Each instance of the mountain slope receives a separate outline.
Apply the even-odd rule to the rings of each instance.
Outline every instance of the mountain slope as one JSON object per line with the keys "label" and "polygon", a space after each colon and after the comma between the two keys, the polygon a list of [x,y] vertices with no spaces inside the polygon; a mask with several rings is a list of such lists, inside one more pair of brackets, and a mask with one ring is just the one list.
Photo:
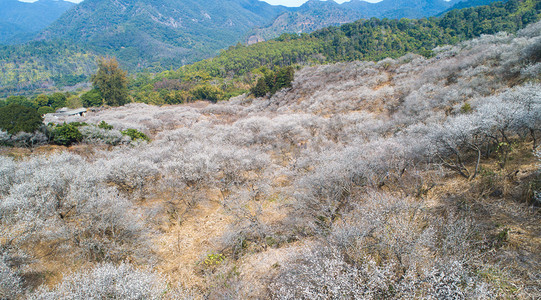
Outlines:
{"label": "mountain slope", "polygon": [[[285,35],[276,40],[258,44],[247,47],[240,44],[222,52],[217,57],[186,66],[176,71],[169,70],[155,76],[157,82],[164,78],[173,82],[164,82],[165,86],[173,85],[176,90],[175,80],[191,81],[210,77],[216,83],[232,77],[242,81],[237,87],[219,87],[225,91],[224,98],[237,93],[237,89],[246,90],[259,71],[253,70],[263,66],[270,67],[287,65],[358,60],[376,60],[388,57],[398,57],[406,53],[431,54],[430,49],[440,45],[451,44],[483,34],[489,34],[501,31],[513,32],[539,19],[541,12],[540,0],[526,0],[516,2],[517,6],[500,3],[494,3],[488,6],[452,11],[441,17],[415,20],[362,20],[336,28],[322,29],[312,34],[298,35]],[[104,52],[90,51],[85,47],[72,42],[60,43],[47,41],[26,45],[0,47],[0,98],[13,94],[35,93],[36,89],[45,88],[55,89],[62,85],[70,85],[82,81],[95,71],[95,56]],[[137,47],[142,45],[136,45],[130,49],[126,47],[120,51],[108,50],[113,54],[124,54],[121,64],[124,69],[127,62],[137,62]],[[144,90],[142,98],[163,99],[165,94],[156,95],[153,86],[156,82],[138,81],[136,85]],[[149,45],[146,65],[141,63],[140,68],[148,66],[153,59],[158,56],[158,49],[154,53]],[[166,64],[149,70],[150,72],[161,71]],[[134,52],[133,57],[129,56],[130,50]]]}
{"label": "mountain slope", "polygon": [[34,35],[57,19],[62,14],[76,5],[72,2],[51,0],[42,0],[32,3],[27,3],[16,0],[0,0],[0,44],[12,44],[19,43],[30,40]]}
{"label": "mountain slope", "polygon": [[355,21],[362,18],[389,18],[393,19],[408,18],[419,18],[433,16],[441,13],[453,5],[457,1],[431,0],[384,0],[377,3],[371,3],[361,0],[353,0],[339,4],[333,1],[310,0],[297,9],[291,12],[286,12],[281,15],[270,25],[266,27],[253,30],[249,35],[247,39],[248,43],[257,42],[274,38],[285,32],[290,33],[307,33],[330,26],[337,26]]}
{"label": "mountain slope", "polygon": [[[281,73],[277,67],[296,65],[310,65],[359,60],[366,61],[376,61],[387,58],[397,58],[409,53],[420,54],[429,57],[437,55],[439,47],[453,44],[485,34],[495,34],[499,32],[504,36],[540,19],[541,15],[540,0],[532,1],[518,1],[516,6],[500,2],[485,6],[452,11],[440,17],[417,19],[379,19],[361,20],[338,27],[325,28],[309,34],[284,34],[276,39],[247,46],[240,44],[223,51],[216,57],[185,66],[175,71],[169,70],[152,76],[141,74],[132,83],[132,95],[135,101],[156,104],[175,104],[204,99],[214,101],[228,99],[232,96],[244,93],[261,77],[268,78],[269,68]],[[250,89],[258,94],[265,94],[265,86]],[[272,87],[272,83],[265,83],[267,87]]]}
{"label": "mountain slope", "polygon": [[[15,285],[41,271],[46,280],[32,280],[9,291],[12,299],[102,298],[124,299],[136,294],[146,299],[292,299],[325,297],[335,299],[538,299],[541,283],[535,275],[541,268],[540,162],[532,153],[532,146],[538,145],[541,131],[541,73],[531,69],[541,30],[539,23],[515,34],[486,36],[441,50],[438,56],[428,59],[413,55],[379,62],[349,62],[309,67],[297,70],[292,87],[269,98],[240,97],[217,104],[166,105],[162,107],[140,104],[90,111],[83,117],[56,118],[46,115],[46,122],[86,122],[72,125],[93,137],[69,148],[1,149],[2,182],[0,186],[0,230],[4,235],[3,271]],[[152,141],[130,146],[111,146],[108,142],[126,128],[135,128],[151,135]],[[2,134],[0,141],[8,141],[9,135]]]}
{"label": "mountain slope", "polygon": [[[497,0],[465,0],[457,3],[452,6],[443,13],[455,9],[461,9],[466,8],[479,6],[488,5],[494,2],[499,1]],[[505,2],[507,1],[502,1]]]}
{"label": "mountain slope", "polygon": [[155,1],[147,0],[128,1],[124,0],[86,0],[56,21],[39,35],[38,39],[43,40],[61,39],[89,45],[100,52],[117,56],[131,68],[140,67],[149,67],[156,63],[164,65],[177,65],[191,62],[215,55],[217,50],[228,46],[236,42],[251,28],[268,23],[281,12],[285,11],[285,7],[275,6],[256,0],[190,0],[184,1],[162,0]]}

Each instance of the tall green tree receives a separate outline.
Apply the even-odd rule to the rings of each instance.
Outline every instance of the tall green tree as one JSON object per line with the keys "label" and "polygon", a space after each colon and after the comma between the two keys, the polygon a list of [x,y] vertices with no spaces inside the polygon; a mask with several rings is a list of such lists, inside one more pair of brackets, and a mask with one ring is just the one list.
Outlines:
{"label": "tall green tree", "polygon": [[98,72],[90,78],[94,86],[100,93],[107,105],[114,106],[120,106],[129,102],[127,85],[128,83],[127,72],[121,69],[116,58],[105,58],[101,57],[98,62]]}
{"label": "tall green tree", "polygon": [[58,92],[49,96],[49,103],[52,108],[56,110],[57,109],[66,106],[67,98],[65,94],[63,93]]}
{"label": "tall green tree", "polygon": [[103,98],[100,92],[97,88],[93,88],[93,89],[81,95],[81,100],[84,107],[94,107],[103,105]]}

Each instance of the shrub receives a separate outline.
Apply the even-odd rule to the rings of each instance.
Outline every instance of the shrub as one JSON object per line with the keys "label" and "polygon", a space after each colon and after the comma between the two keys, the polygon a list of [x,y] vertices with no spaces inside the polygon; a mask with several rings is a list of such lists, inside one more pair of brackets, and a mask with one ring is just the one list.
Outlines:
{"label": "shrub", "polygon": [[70,276],[66,276],[60,284],[51,290],[46,289],[42,289],[31,295],[31,299],[94,299],[162,299],[166,289],[165,281],[158,273],[147,270],[139,270],[127,264],[123,263],[117,266],[110,264],[101,264],[89,270],[83,270]]}
{"label": "shrub", "polygon": [[101,121],[98,126],[99,128],[107,130],[112,130],[114,127],[111,125],[110,125],[104,121]]}
{"label": "shrub", "polygon": [[[475,178],[478,172],[482,151],[482,146],[488,141],[485,132],[486,128],[478,115],[469,115],[461,114],[447,119],[443,125],[435,124],[430,126],[428,134],[435,156],[445,167],[455,171],[462,176],[469,179]],[[468,157],[472,157],[475,165],[471,168],[467,167]]]}
{"label": "shrub", "polygon": [[83,136],[79,130],[77,126],[71,123],[67,124],[65,123],[53,129],[52,134],[54,143],[60,145],[69,146],[75,143],[80,142],[83,138]]}
{"label": "shrub", "polygon": [[460,109],[461,112],[465,114],[470,113],[472,109],[470,104],[466,102],[467,103],[464,103]]}
{"label": "shrub", "polygon": [[128,142],[129,138],[123,135],[120,131],[111,129],[105,129],[95,126],[85,126],[78,128],[83,136],[83,142],[90,143],[96,143],[100,144],[102,143],[112,145],[117,145],[121,143]]}
{"label": "shrub", "polygon": [[53,113],[56,111],[51,107],[47,106],[43,106],[38,109],[38,113],[41,115],[47,114],[49,113]]}
{"label": "shrub", "polygon": [[16,104],[12,104],[5,107],[0,108],[0,128],[6,131],[11,134],[15,134],[19,132],[28,132],[30,133],[36,130],[42,125],[43,119],[36,109]]}
{"label": "shrub", "polygon": [[[105,174],[107,182],[113,184],[118,187],[119,190],[131,193],[135,193],[141,196],[145,191],[145,187],[153,184],[159,172],[155,165],[136,156],[130,155],[118,155],[114,158],[102,162],[106,165],[102,169],[103,174]],[[138,198],[133,195],[130,196],[133,198]]]}
{"label": "shrub", "polygon": [[217,254],[208,254],[204,261],[203,262],[204,266],[209,267],[213,267],[219,265],[225,260],[225,256],[223,254],[219,253]]}
{"label": "shrub", "polygon": [[[534,184],[536,188],[534,188],[533,193],[533,197],[532,202],[536,205],[541,206],[541,181],[540,179],[539,184]],[[538,162],[538,171],[537,169],[538,176],[541,180],[541,148],[539,148],[535,153],[539,161]]]}
{"label": "shrub", "polygon": [[69,124],[74,126],[78,128],[80,127],[87,126],[89,125],[85,122],[70,122]]}
{"label": "shrub", "polygon": [[49,141],[47,137],[44,133],[37,131],[33,133],[34,134],[23,132],[19,132],[18,134],[11,136],[11,143],[19,147],[31,147],[45,144]]}
{"label": "shrub", "polygon": [[[484,282],[481,277],[466,268],[466,263],[456,260],[440,261],[429,255],[429,265],[400,266],[400,261],[389,260],[387,256],[382,256],[374,258],[361,255],[357,261],[351,259],[348,252],[344,252],[335,247],[323,242],[297,252],[281,265],[278,273],[270,278],[268,292],[271,299],[411,299],[489,299],[494,297],[492,287]],[[363,251],[363,245],[352,245],[351,251]],[[378,240],[379,236],[374,238],[372,233],[367,232],[366,239],[373,239]]]}
{"label": "shrub", "polygon": [[127,129],[123,131],[121,131],[122,134],[130,137],[133,141],[141,139],[139,140],[141,140],[149,142],[150,140],[150,138],[148,136],[141,132],[135,129]]}
{"label": "shrub", "polygon": [[7,146],[11,144],[11,135],[5,131],[0,130],[0,145],[2,145]]}
{"label": "shrub", "polygon": [[9,190],[14,183],[15,179],[15,175],[16,165],[13,159],[8,157],[0,156],[0,195],[4,196]]}
{"label": "shrub", "polygon": [[296,190],[294,195],[296,200],[292,206],[294,209],[291,214],[292,219],[300,226],[302,230],[310,234],[317,233],[321,233],[326,234],[342,210],[346,208],[351,202],[351,198],[352,190],[356,187],[364,184],[364,176],[366,171],[356,163],[354,157],[358,158],[358,153],[348,151],[344,151],[333,154],[320,156],[327,158],[320,164],[316,165],[311,173],[305,174],[299,178],[295,186]]}
{"label": "shrub", "polygon": [[[2,186],[2,201],[0,201],[0,230],[7,230],[0,234],[8,238],[11,231],[13,244],[37,241],[56,240],[73,255],[77,257],[84,257],[91,261],[100,261],[118,262],[135,257],[139,250],[145,246],[146,230],[143,225],[140,211],[128,200],[120,195],[118,190],[105,184],[106,176],[103,164],[94,165],[85,162],[80,156],[64,153],[15,162],[8,160],[1,161],[3,178],[10,186]],[[20,232],[20,228],[25,228],[24,232]]]}
{"label": "shrub", "polygon": [[20,277],[11,269],[6,260],[6,256],[0,253],[0,298],[5,299],[16,299],[17,295],[21,293],[22,289],[22,281]]}

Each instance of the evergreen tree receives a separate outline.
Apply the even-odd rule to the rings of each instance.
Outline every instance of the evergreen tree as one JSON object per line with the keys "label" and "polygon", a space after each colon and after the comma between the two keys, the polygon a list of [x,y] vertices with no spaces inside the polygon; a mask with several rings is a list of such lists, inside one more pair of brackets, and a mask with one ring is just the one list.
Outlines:
{"label": "evergreen tree", "polygon": [[75,143],[80,142],[83,138],[83,136],[79,130],[76,123],[71,123],[67,124],[65,123],[56,127],[52,132],[53,143],[60,145],[69,146]]}
{"label": "evergreen tree", "polygon": [[94,86],[101,94],[106,104],[112,106],[122,106],[128,102],[128,92],[127,85],[128,83],[127,72],[120,68],[118,62],[115,58],[99,58],[98,65],[99,68],[96,74],[92,76],[91,80]]}
{"label": "evergreen tree", "polygon": [[93,89],[81,95],[81,100],[84,107],[95,107],[103,105],[103,98],[99,90],[95,88],[93,88]]}
{"label": "evergreen tree", "polygon": [[265,74],[263,77],[259,78],[255,86],[251,89],[251,93],[256,97],[262,97],[270,93],[271,96],[283,88],[287,88],[292,86],[292,82],[294,78],[294,69],[290,66],[279,68],[273,72],[264,72]]}
{"label": "evergreen tree", "polygon": [[66,106],[67,98],[65,94],[63,93],[58,92],[49,96],[49,101],[48,101],[51,107],[56,110],[56,109],[61,108]]}

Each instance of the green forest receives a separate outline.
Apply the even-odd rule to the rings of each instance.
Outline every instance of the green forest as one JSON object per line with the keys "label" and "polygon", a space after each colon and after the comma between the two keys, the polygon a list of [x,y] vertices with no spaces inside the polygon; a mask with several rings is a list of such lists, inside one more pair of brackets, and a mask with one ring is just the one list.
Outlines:
{"label": "green forest", "polygon": [[64,42],[48,42],[38,41],[16,46],[0,46],[0,97],[15,94],[24,94],[33,93],[36,91],[48,91],[56,89],[61,89],[65,86],[72,86],[78,83],[87,81],[91,73],[95,72],[97,64],[96,60],[98,56],[80,46],[75,45]]}

